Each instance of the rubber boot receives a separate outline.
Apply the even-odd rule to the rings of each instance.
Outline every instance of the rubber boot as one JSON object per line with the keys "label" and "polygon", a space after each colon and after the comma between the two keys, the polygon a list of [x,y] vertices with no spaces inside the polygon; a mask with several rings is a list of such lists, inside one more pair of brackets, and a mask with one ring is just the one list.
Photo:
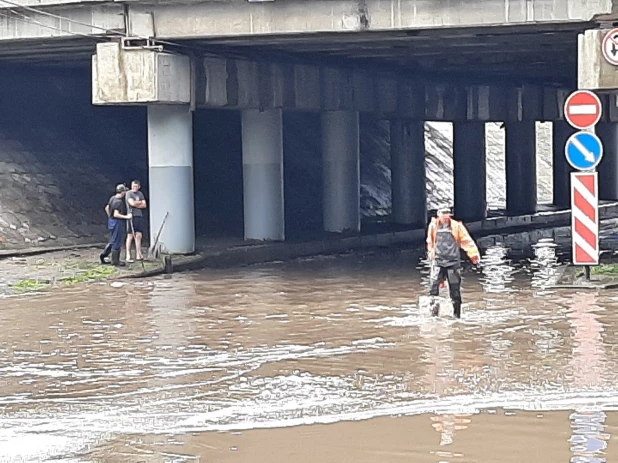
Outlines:
{"label": "rubber boot", "polygon": [[111,252],[111,264],[114,266],[119,266],[121,267],[125,266],[125,263],[120,261],[120,250],[116,250]]}
{"label": "rubber boot", "polygon": [[111,250],[111,244],[108,244],[100,255],[100,260],[101,264],[108,264],[109,262],[105,260],[109,255]]}
{"label": "rubber boot", "polygon": [[461,317],[461,302],[453,302],[454,316],[456,318],[460,319]]}
{"label": "rubber boot", "polygon": [[439,317],[439,311],[440,305],[438,300],[434,297],[431,298],[430,307],[431,315],[435,317]]}

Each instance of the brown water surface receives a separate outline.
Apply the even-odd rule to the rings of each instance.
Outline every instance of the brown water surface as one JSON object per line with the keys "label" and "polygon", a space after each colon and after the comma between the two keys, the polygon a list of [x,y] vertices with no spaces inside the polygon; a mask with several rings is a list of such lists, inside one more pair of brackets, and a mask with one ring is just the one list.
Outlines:
{"label": "brown water surface", "polygon": [[617,350],[618,296],[612,292],[547,291],[540,282],[552,276],[551,269],[538,267],[513,268],[497,249],[484,272],[465,272],[463,320],[429,317],[417,302],[426,291],[425,272],[419,273],[407,253],[324,258],[230,270],[211,270],[113,287],[101,284],[55,290],[43,295],[0,299],[0,461],[227,462],[504,462],[535,461],[618,462],[616,436],[618,396]]}

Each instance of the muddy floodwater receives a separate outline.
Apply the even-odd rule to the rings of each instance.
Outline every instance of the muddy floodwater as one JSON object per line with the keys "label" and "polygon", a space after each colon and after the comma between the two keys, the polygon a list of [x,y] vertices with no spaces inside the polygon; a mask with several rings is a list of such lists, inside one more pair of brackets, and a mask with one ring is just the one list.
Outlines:
{"label": "muddy floodwater", "polygon": [[553,272],[542,264],[512,266],[498,248],[485,269],[465,271],[463,319],[432,318],[419,307],[419,295],[426,293],[426,272],[405,252],[311,259],[230,270],[209,270],[112,286],[108,283],[75,286],[36,295],[0,299],[0,456],[1,462],[356,462],[618,462],[618,292],[549,291],[542,284]]}

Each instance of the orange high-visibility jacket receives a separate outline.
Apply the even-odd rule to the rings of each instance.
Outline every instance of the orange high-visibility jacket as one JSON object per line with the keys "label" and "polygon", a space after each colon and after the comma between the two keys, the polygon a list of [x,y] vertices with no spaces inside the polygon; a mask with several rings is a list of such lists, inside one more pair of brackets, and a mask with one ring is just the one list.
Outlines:
{"label": "orange high-visibility jacket", "polygon": [[[480,258],[479,250],[470,235],[463,223],[451,218],[451,227],[452,233],[456,241],[459,245],[466,253],[471,260],[475,258]],[[436,238],[438,223],[438,219],[433,217],[428,229],[427,240],[426,239],[428,253],[431,259],[435,257]]]}

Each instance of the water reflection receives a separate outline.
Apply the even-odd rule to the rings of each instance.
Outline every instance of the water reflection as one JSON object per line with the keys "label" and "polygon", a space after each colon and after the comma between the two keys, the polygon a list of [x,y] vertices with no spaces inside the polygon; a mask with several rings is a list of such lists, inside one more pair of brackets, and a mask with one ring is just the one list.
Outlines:
{"label": "water reflection", "polygon": [[482,285],[485,291],[489,293],[503,293],[513,291],[510,285],[513,281],[516,270],[513,266],[511,261],[508,257],[508,248],[499,244],[488,248],[483,258],[482,271],[483,276]]}
{"label": "water reflection", "polygon": [[[574,294],[571,310],[568,317],[573,336],[573,351],[569,368],[573,372],[575,384],[582,388],[602,388],[604,383],[603,378],[607,360],[602,337],[603,326],[599,320],[599,316],[595,313],[597,298],[595,294],[587,293]],[[572,413],[570,417],[573,434],[569,441],[573,455],[570,463],[605,463],[608,461],[603,457],[610,435],[604,432],[605,428],[606,413],[598,409],[586,408]]]}
{"label": "water reflection", "polygon": [[[427,371],[424,380],[437,397],[447,397],[456,393],[459,384],[463,378],[455,363],[455,353],[453,348],[455,329],[454,324],[444,324],[440,323],[421,328],[420,333],[425,341],[428,348],[422,357],[422,361],[428,364]],[[472,414],[459,412],[454,413],[446,411],[442,412],[438,409],[434,415],[430,416],[431,426],[440,435],[439,448],[431,453],[443,459],[460,457],[464,454],[442,448],[454,444],[455,437],[458,431],[466,430],[471,422]],[[469,359],[466,364],[475,363],[475,359]]]}
{"label": "water reflection", "polygon": [[602,338],[603,326],[599,320],[599,316],[595,313],[597,297],[590,293],[581,293],[573,295],[572,308],[567,317],[571,326],[573,343],[573,350],[569,369],[573,372],[575,384],[580,387],[601,387],[604,383],[603,375],[606,370],[606,353]]}
{"label": "water reflection", "polygon": [[605,430],[605,422],[607,415],[602,411],[581,411],[572,413],[570,417],[573,434],[569,441],[571,444],[571,451],[573,455],[570,461],[572,463],[607,463],[607,459],[604,456],[610,436]]}
{"label": "water reflection", "polygon": [[558,269],[559,265],[556,253],[557,244],[549,238],[539,240],[537,244],[532,246],[534,251],[534,258],[530,261],[532,277],[531,284],[533,288],[545,289],[553,285],[557,284],[559,276]]}

